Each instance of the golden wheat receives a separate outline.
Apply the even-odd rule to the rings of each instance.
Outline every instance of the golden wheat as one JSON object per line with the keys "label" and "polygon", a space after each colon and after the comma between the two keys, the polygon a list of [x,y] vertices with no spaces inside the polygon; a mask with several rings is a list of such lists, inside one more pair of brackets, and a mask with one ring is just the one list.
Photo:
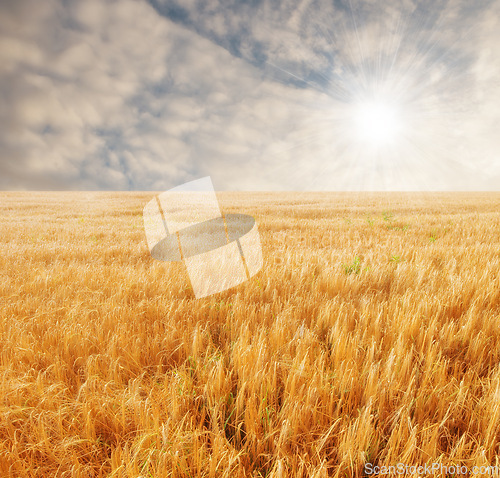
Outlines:
{"label": "golden wheat", "polygon": [[155,193],[60,193],[0,193],[0,477],[121,477],[366,476],[365,464],[382,465],[440,463],[444,465],[500,465],[500,194],[374,193],[218,193],[223,211],[249,213],[257,219],[264,255],[264,266],[257,276],[234,289],[196,301],[182,264],[157,262],[149,257],[142,225],[142,207]]}

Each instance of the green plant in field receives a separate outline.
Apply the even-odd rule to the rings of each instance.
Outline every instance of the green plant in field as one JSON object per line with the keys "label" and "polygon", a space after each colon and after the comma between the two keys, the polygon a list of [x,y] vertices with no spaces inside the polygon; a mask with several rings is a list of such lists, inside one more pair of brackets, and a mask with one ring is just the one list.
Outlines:
{"label": "green plant in field", "polygon": [[227,302],[222,301],[218,302],[214,305],[214,306],[217,311],[219,311],[224,308],[231,308],[233,304],[231,302]]}
{"label": "green plant in field", "polygon": [[391,262],[397,263],[401,262],[402,259],[400,255],[392,255],[390,259]]}
{"label": "green plant in field", "polygon": [[262,422],[264,426],[269,426],[271,425],[272,417],[274,410],[274,409],[269,403],[268,398],[268,394],[269,390],[266,388],[265,396],[264,397],[262,401]]}
{"label": "green plant in field", "polygon": [[389,222],[393,221],[394,220],[394,216],[392,212],[388,211],[383,211],[382,214],[384,221]]}
{"label": "green plant in field", "polygon": [[370,225],[368,226],[373,226],[374,224],[374,220],[369,216],[368,215],[367,222]]}
{"label": "green plant in field", "polygon": [[432,231],[430,236],[429,239],[430,242],[435,242],[437,238],[437,233],[434,231]]}
{"label": "green plant in field", "polygon": [[351,273],[359,274],[361,271],[361,264],[360,257],[356,256],[351,264],[343,264],[344,270],[346,275],[353,274]]}
{"label": "green plant in field", "polygon": [[[409,227],[409,225],[393,225],[387,224],[387,229],[392,230],[405,232]],[[391,219],[388,220],[391,221]]]}
{"label": "green plant in field", "polygon": [[195,374],[197,367],[197,363],[193,356],[190,355],[186,360],[187,364],[187,369],[188,373],[192,376]]}

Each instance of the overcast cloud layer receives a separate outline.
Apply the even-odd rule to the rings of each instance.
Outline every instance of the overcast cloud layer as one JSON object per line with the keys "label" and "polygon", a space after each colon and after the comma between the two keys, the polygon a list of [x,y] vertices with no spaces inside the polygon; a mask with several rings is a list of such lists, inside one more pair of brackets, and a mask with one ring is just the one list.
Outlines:
{"label": "overcast cloud layer", "polygon": [[[500,190],[500,0],[403,0],[383,2],[372,0],[255,0],[251,1],[211,0],[43,0],[2,0],[0,7],[0,189],[163,190],[209,174],[217,190],[429,190]],[[394,147],[374,151],[354,139],[347,120],[355,102],[381,94],[399,107],[407,125]]]}

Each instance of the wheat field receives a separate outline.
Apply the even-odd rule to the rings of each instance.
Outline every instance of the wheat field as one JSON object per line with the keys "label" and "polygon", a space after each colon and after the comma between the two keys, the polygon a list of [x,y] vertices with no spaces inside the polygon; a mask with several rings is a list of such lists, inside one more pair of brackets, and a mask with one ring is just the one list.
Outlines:
{"label": "wheat field", "polygon": [[500,193],[218,193],[223,212],[242,212],[256,217],[262,243],[264,267],[252,280],[217,295],[195,300],[183,263],[155,262],[148,253],[142,222],[142,208],[156,193],[90,192],[2,192],[0,196],[0,477],[359,477],[369,475],[367,466],[422,465],[500,466]]}

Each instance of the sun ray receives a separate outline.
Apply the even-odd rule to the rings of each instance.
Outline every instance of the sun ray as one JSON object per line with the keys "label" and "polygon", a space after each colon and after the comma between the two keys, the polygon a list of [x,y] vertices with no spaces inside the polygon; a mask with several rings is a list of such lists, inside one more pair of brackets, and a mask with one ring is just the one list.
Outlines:
{"label": "sun ray", "polygon": [[[270,66],[293,80],[291,87],[295,88],[299,80],[301,88],[321,94],[309,96],[309,112],[304,102],[289,126],[294,131],[286,136],[295,151],[290,157],[304,157],[304,165],[314,163],[317,172],[315,189],[335,184],[351,189],[409,187],[424,188],[446,183],[429,172],[433,171],[445,177],[447,169],[453,176],[455,165],[465,171],[469,158],[458,158],[449,151],[457,151],[455,132],[466,119],[466,112],[471,104],[469,98],[457,98],[457,92],[466,89],[459,84],[465,78],[459,67],[461,61],[467,61],[466,53],[459,53],[458,46],[439,33],[449,27],[449,16],[438,10],[431,19],[421,8],[385,6],[383,15],[371,16],[371,5],[355,0],[345,1],[336,18],[307,18],[307,28],[320,42],[310,46],[311,62],[309,75],[303,50],[297,55],[291,50],[291,62],[267,60]],[[301,173],[311,171],[298,160],[287,159],[282,162],[282,170],[294,175],[300,184],[306,185]],[[439,161],[439,167],[432,166],[433,161]],[[323,48],[330,43],[331,49]]]}

